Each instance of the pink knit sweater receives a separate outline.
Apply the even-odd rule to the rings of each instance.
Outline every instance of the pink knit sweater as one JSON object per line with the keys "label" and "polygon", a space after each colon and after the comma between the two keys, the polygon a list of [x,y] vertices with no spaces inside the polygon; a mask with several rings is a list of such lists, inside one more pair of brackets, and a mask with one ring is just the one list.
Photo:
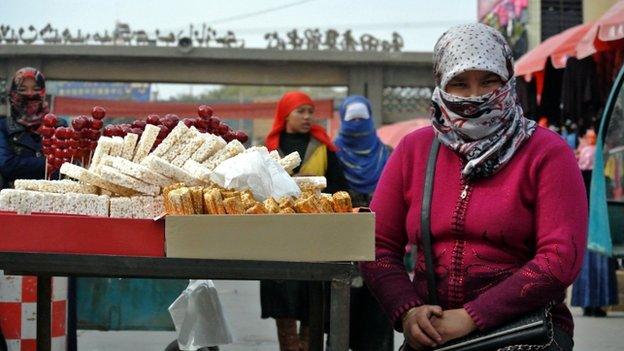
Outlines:
{"label": "pink knit sweater", "polygon": [[[431,227],[438,294],[443,309],[465,308],[480,330],[497,326],[553,301],[557,303],[552,312],[555,324],[572,335],[573,328],[572,316],[563,302],[566,288],[574,281],[581,267],[586,241],[588,208],[582,178],[572,151],[558,135],[539,126],[535,133],[517,152],[509,163],[492,177],[467,184],[460,175],[463,160],[455,153],[441,144],[436,167],[431,212]],[[414,271],[414,281],[410,282],[403,263],[407,241],[420,245],[420,215],[425,168],[434,133],[431,127],[418,130],[406,136],[393,153],[380,179],[371,206],[376,215],[376,261],[362,263],[360,268],[369,286],[398,330],[403,313],[412,307],[424,304],[428,298],[423,254],[418,253]]]}

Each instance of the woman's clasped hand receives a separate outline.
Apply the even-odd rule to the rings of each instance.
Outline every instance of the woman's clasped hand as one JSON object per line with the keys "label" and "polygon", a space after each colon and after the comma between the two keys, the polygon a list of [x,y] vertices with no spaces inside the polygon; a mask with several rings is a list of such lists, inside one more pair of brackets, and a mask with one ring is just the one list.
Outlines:
{"label": "woman's clasped hand", "polygon": [[462,337],[476,330],[476,326],[464,308],[443,311],[440,306],[430,305],[423,305],[409,310],[404,314],[402,323],[403,331],[407,343],[415,350],[421,350],[427,347],[436,347],[450,340]]}

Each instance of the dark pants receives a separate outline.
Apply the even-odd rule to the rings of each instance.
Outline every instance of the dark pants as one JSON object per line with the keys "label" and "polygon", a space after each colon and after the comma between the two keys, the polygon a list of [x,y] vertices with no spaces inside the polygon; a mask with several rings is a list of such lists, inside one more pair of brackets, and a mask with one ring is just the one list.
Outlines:
{"label": "dark pants", "polygon": [[0,351],[7,351],[8,349],[5,339],[1,330],[0,331]]}
{"label": "dark pants", "polygon": [[269,280],[264,280],[260,282],[261,314],[261,318],[294,318],[306,325],[309,323],[309,282],[297,281]]}
{"label": "dark pants", "polygon": [[[394,350],[394,331],[388,319],[366,285],[359,287],[351,287],[350,292],[350,312],[349,335],[349,348],[354,351],[390,351]],[[330,327],[329,320],[325,320],[325,332],[328,333]],[[329,315],[329,303],[325,304],[325,315]],[[329,289],[325,289],[326,301],[329,301]],[[328,337],[327,342],[327,350],[332,350]]]}
{"label": "dark pants", "polygon": [[351,289],[350,324],[350,348],[355,351],[392,351],[394,344],[394,332],[388,319],[381,309],[378,302],[372,295],[367,286]]}

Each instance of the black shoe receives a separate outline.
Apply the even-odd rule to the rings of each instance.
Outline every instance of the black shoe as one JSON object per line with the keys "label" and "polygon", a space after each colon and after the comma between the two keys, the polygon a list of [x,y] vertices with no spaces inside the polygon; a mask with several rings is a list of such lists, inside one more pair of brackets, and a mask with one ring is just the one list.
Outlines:
{"label": "black shoe", "polygon": [[165,351],[180,351],[179,348],[177,340],[173,340],[165,349]]}
{"label": "black shoe", "polygon": [[583,316],[586,317],[590,317],[594,315],[594,308],[592,307],[587,307],[583,308]]}
{"label": "black shoe", "polygon": [[[173,340],[165,349],[165,351],[180,351],[177,340]],[[204,347],[199,349],[198,351],[219,351],[219,347],[218,346],[214,346],[212,347]]]}
{"label": "black shoe", "polygon": [[605,317],[607,316],[607,312],[601,308],[600,307],[596,307],[595,309],[594,307],[594,312],[593,316],[596,317]]}

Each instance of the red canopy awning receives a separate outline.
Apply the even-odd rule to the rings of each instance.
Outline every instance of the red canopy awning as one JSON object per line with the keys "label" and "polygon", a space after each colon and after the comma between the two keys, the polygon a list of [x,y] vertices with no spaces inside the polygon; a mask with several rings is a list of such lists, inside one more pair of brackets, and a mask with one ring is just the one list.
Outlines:
{"label": "red canopy awning", "polygon": [[624,0],[621,0],[616,3],[599,19],[595,22],[595,26],[590,29],[581,39],[576,47],[577,53],[577,57],[580,59],[587,57],[597,52],[610,49],[611,47],[610,43],[624,38]]}
{"label": "red canopy awning", "polygon": [[577,56],[576,47],[579,42],[595,25],[592,21],[568,29],[556,35],[549,38],[521,57],[516,63],[514,68],[516,76],[524,76],[525,80],[530,81],[534,76],[536,84],[536,94],[537,102],[540,103],[544,85],[544,71],[549,57],[554,68],[564,68],[568,58]]}
{"label": "red canopy awning", "polygon": [[388,145],[395,148],[404,136],[417,129],[430,125],[430,119],[422,117],[414,119],[383,126],[377,129],[377,134],[384,144]]}
{"label": "red canopy awning", "polygon": [[568,57],[576,57],[576,46],[581,38],[591,29],[595,23],[591,22],[573,27],[547,39],[521,57],[516,63],[514,69],[517,76],[530,76],[534,73],[544,71],[548,58],[550,58],[555,68],[564,68]]}
{"label": "red canopy awning", "polygon": [[[89,114],[93,106],[103,106],[107,111],[106,116],[112,118],[144,118],[150,114],[157,114],[162,116],[169,113],[177,114],[181,117],[196,117],[199,103],[167,102],[146,102],[115,100],[86,99],[67,97],[55,97],[53,101],[53,112],[58,115],[75,116]],[[229,119],[238,119],[273,118],[277,102],[260,102],[256,103],[228,104],[210,104],[217,116]],[[334,104],[332,98],[322,100],[315,100],[315,117],[325,119],[332,118]]]}
{"label": "red canopy awning", "polygon": [[549,58],[556,69],[564,68],[568,58],[573,57],[580,59],[587,57],[599,51],[609,50],[624,45],[624,0],[620,0],[614,5],[596,22],[591,22],[573,27],[559,34],[549,38],[521,57],[514,66],[516,76],[523,76],[528,81],[535,78],[537,103],[540,103],[544,82],[544,70]]}
{"label": "red canopy awning", "polygon": [[624,0],[620,0],[611,7],[601,18],[594,22],[590,22],[573,27],[549,38],[521,57],[515,64],[515,74],[530,79],[533,74],[543,71],[549,57],[555,68],[564,68],[568,57],[574,57],[581,59],[589,56],[599,51],[612,49],[612,42],[624,39]]}

